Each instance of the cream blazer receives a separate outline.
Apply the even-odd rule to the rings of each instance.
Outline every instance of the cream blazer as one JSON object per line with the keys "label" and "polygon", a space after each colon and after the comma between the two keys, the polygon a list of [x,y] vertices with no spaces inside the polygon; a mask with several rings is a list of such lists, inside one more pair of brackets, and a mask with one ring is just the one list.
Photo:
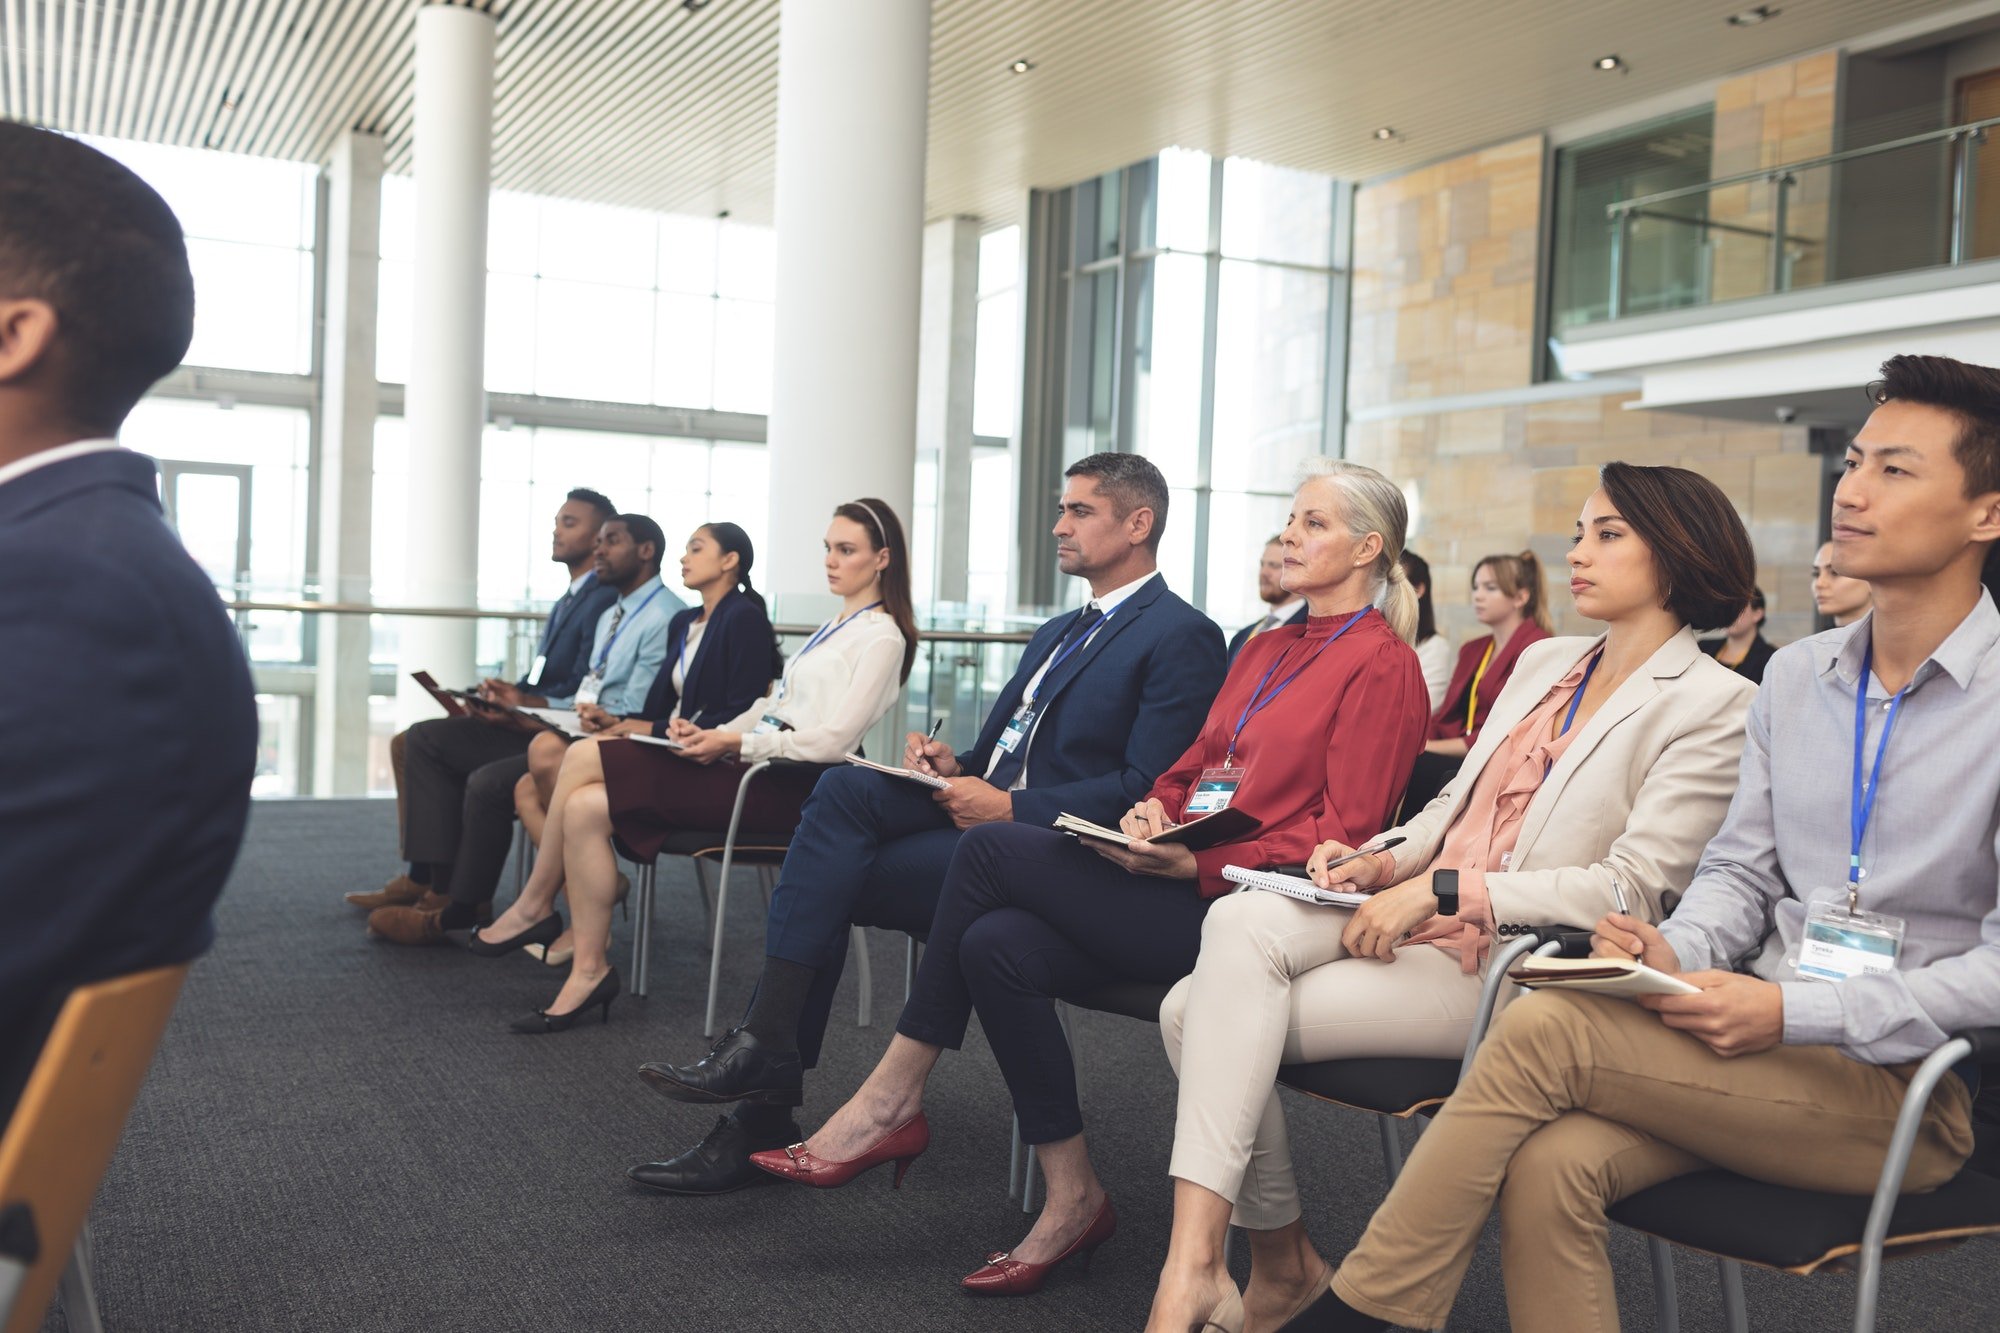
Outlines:
{"label": "cream blazer", "polygon": [[[1706,844],[1719,828],[1736,788],[1748,710],[1757,686],[1701,652],[1691,631],[1684,628],[1665,643],[1602,704],[1551,770],[1528,806],[1508,870],[1485,875],[1495,926],[1593,925],[1616,905],[1611,880],[1615,874],[1634,913],[1656,922],[1664,917],[1663,895],[1685,891]],[[1428,868],[1483,767],[1513,729],[1603,639],[1553,637],[1526,649],[1457,776],[1419,814],[1391,832],[1408,840],[1394,852],[1399,880]]]}

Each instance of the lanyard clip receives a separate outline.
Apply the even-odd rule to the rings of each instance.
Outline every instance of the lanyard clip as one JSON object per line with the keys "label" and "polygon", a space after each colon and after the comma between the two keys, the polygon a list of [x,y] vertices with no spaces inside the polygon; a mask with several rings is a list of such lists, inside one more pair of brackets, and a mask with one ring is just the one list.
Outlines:
{"label": "lanyard clip", "polygon": [[1850,881],[1847,907],[1850,916],[1858,914],[1858,883]]}

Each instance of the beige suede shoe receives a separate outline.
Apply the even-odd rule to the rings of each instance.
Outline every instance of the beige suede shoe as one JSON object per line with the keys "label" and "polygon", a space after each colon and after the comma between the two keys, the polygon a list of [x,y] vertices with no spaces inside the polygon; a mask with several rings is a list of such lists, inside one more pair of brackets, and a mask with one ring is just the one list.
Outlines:
{"label": "beige suede shoe", "polygon": [[343,895],[347,903],[371,912],[379,908],[414,905],[427,892],[427,886],[416,883],[406,874],[399,874],[378,891],[352,892]]}

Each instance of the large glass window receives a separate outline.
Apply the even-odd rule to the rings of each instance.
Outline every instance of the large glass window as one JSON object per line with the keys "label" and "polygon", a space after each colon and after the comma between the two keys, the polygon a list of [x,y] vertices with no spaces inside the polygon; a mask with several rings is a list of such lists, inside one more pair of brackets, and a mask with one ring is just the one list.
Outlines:
{"label": "large glass window", "polygon": [[[493,392],[767,414],[772,362],[775,255],[770,229],[736,223],[496,192],[489,213],[486,385]],[[388,383],[408,381],[414,275],[414,181],[392,176],[384,180],[378,377]]]}
{"label": "large glass window", "polygon": [[91,138],[86,142],[123,162],[158,191],[181,220],[198,297],[193,342],[185,359],[187,364],[302,375],[311,371],[316,173],[312,167],[296,163],[128,141]]}

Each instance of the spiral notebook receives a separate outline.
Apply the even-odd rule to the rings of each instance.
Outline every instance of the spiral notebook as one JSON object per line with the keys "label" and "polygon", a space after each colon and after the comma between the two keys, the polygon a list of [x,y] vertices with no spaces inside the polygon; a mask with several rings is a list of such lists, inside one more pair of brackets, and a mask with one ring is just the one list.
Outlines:
{"label": "spiral notebook", "polygon": [[1231,865],[1223,867],[1222,874],[1225,879],[1245,889],[1263,890],[1284,895],[1300,901],[1318,905],[1357,907],[1368,901],[1369,893],[1320,889],[1305,878],[1270,871],[1254,870]]}

